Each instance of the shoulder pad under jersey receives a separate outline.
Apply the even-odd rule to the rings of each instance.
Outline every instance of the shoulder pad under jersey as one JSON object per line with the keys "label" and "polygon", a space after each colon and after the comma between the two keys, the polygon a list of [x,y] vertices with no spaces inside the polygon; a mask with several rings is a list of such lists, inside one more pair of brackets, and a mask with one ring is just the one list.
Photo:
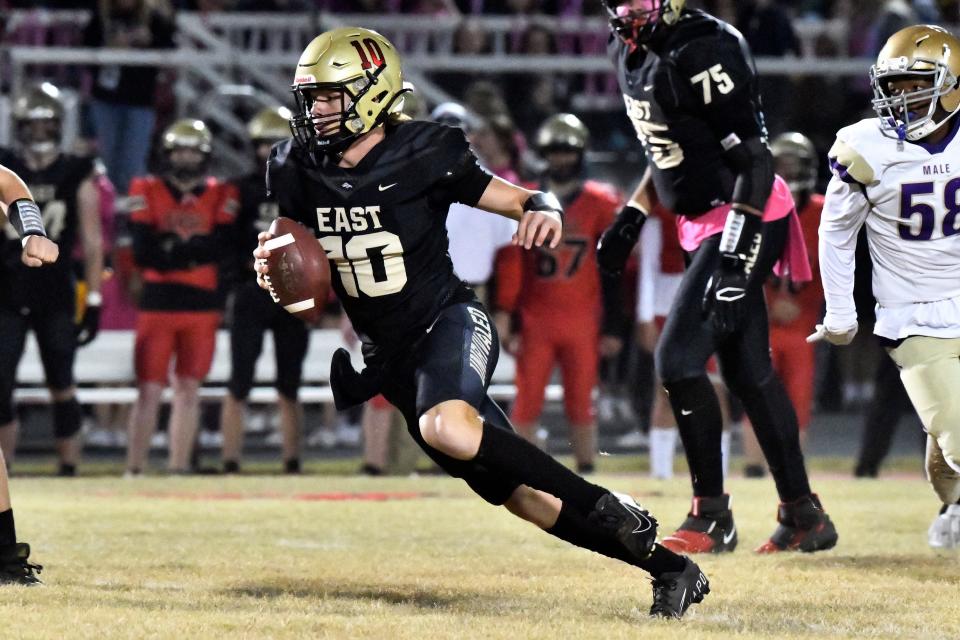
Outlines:
{"label": "shoulder pad under jersey", "polygon": [[874,182],[881,167],[889,161],[892,152],[896,151],[896,141],[884,136],[880,131],[876,118],[867,118],[843,128],[838,131],[835,141],[828,154],[830,168],[834,175],[846,182],[867,185]]}

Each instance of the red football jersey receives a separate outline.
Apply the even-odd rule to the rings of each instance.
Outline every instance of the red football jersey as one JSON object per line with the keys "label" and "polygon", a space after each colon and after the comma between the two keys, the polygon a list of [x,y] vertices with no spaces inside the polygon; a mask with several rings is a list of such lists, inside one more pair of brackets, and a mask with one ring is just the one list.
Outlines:
{"label": "red football jersey", "polygon": [[824,301],[824,296],[819,267],[818,240],[818,231],[824,199],[821,194],[813,194],[803,209],[798,212],[812,271],[812,281],[804,284],[798,292],[794,293],[789,290],[789,285],[786,279],[775,283],[768,283],[766,287],[768,308],[779,298],[783,297],[791,299],[800,306],[801,311],[797,318],[787,325],[777,325],[781,328],[810,333],[822,316]]}
{"label": "red football jersey", "polygon": [[600,277],[596,259],[596,245],[601,234],[613,221],[621,205],[621,199],[612,187],[596,181],[586,181],[574,201],[565,209],[561,244],[556,249],[536,248],[529,250],[511,246],[499,251],[497,259],[496,307],[502,310],[547,318],[552,316],[561,317],[584,313],[599,318],[602,309]]}
{"label": "red football jersey", "polygon": [[[185,240],[193,236],[213,234],[216,226],[233,223],[238,207],[238,192],[234,185],[209,177],[205,180],[202,190],[185,194],[178,200],[161,178],[151,176],[132,179],[129,193],[132,203],[131,222],[152,226],[157,234],[175,233]],[[160,271],[145,267],[142,272],[145,283],[176,284],[212,291],[217,288],[217,264],[211,263],[184,270]]]}

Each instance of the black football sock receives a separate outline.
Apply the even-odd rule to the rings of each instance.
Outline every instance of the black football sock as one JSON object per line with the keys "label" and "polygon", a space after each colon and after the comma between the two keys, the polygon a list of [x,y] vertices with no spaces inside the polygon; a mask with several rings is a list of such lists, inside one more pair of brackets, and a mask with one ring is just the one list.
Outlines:
{"label": "black football sock", "polygon": [[482,437],[475,461],[496,472],[504,474],[530,487],[550,494],[575,507],[585,516],[593,510],[598,500],[610,491],[587,481],[514,432],[493,425],[484,420]]}
{"label": "black football sock", "polygon": [[678,427],[690,469],[694,496],[701,497],[713,497],[723,495],[724,491],[721,446],[723,419],[716,393],[707,375],[664,384]]}
{"label": "black football sock", "polygon": [[604,530],[590,523],[578,510],[563,503],[557,522],[550,528],[544,531],[571,544],[632,565],[646,570],[655,578],[665,573],[681,571],[685,568],[684,558],[659,545],[655,545],[650,557],[642,560],[638,559],[632,554],[617,540]]}
{"label": "black football sock", "polygon": [[773,477],[781,501],[787,503],[792,502],[811,493],[802,451],[800,447],[798,422],[794,408],[779,378],[774,374],[758,387],[738,390],[737,394],[752,425]]}
{"label": "black football sock", "polygon": [[14,518],[12,508],[0,513],[0,546],[9,546],[16,543],[16,538]]}

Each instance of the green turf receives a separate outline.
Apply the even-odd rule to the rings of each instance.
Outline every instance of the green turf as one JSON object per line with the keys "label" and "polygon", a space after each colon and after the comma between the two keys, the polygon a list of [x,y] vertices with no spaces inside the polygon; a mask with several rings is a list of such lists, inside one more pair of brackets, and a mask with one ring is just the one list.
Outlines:
{"label": "green turf", "polygon": [[[938,505],[920,475],[885,480],[849,481],[835,473],[818,475],[814,482],[841,535],[838,549],[823,554],[758,557],[749,552],[773,530],[776,501],[770,480],[730,482],[741,546],[733,555],[702,558],[701,565],[712,581],[713,593],[680,623],[647,619],[651,587],[641,571],[565,545],[474,497],[460,482],[444,478],[361,478],[333,474],[356,468],[357,460],[309,464],[314,474],[295,478],[277,476],[146,477],[132,481],[105,475],[62,480],[22,475],[11,480],[20,538],[32,544],[35,560],[44,564],[44,589],[2,588],[3,638],[199,638],[631,638],[960,638],[960,555],[935,553],[926,546],[925,531]],[[686,481],[651,482],[611,457],[596,482],[635,493],[668,527],[681,521],[688,504]],[[365,496],[386,492],[423,497],[388,500],[317,500],[325,494],[353,493]],[[48,468],[17,463],[18,474]]]}

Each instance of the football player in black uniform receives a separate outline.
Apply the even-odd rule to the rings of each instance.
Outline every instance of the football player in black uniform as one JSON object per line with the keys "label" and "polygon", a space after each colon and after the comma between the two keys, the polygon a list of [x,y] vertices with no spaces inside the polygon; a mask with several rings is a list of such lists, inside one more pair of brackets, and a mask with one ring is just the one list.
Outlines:
{"label": "football player in black uniform", "polygon": [[[655,197],[680,216],[688,229],[704,233],[697,248],[689,253],[689,264],[656,350],[657,373],[669,395],[690,466],[694,492],[693,507],[678,531],[663,543],[678,552],[731,552],[738,541],[728,495],[724,493],[721,453],[722,418],[717,396],[705,372],[706,361],[716,351],[726,385],[743,403],[772,472],[781,501],[776,532],[758,551],[771,552],[792,549],[811,551],[833,547],[838,535],[816,496],[811,492],[799,443],[796,413],[771,365],[763,282],[784,250],[791,216],[765,223],[764,214],[775,177],[757,87],[757,75],[747,44],[736,29],[701,11],[684,9],[684,0],[603,0],[610,16],[611,34],[609,47],[629,115],[646,152],[648,170],[628,203],[601,239],[597,254],[602,267],[615,271],[622,268]],[[708,228],[705,221],[720,219]]]}
{"label": "football player in black uniform", "polygon": [[[445,215],[452,201],[476,207],[520,221],[514,242],[527,248],[560,243],[562,209],[554,196],[524,189],[492,176],[480,168],[461,130],[434,123],[413,121],[400,117],[404,89],[399,57],[392,45],[381,34],[361,28],[340,28],[317,36],[302,53],[293,85],[297,106],[291,126],[295,138],[274,146],[267,170],[268,189],[278,200],[280,213],[313,228],[330,259],[334,288],[363,344],[365,369],[355,372],[346,350],[337,351],[331,365],[331,384],[338,409],[352,406],[380,392],[401,411],[416,442],[445,472],[463,479],[480,496],[566,541],[648,570],[654,577],[652,615],[677,617],[709,591],[706,578],[692,561],[655,544],[656,522],[630,498],[589,483],[519,436],[486,391],[498,357],[498,341],[492,318],[454,272],[447,250]],[[263,233],[254,254],[262,286],[269,287],[269,234]]]}
{"label": "football player in black uniform", "polygon": [[[73,366],[76,348],[92,341],[98,332],[101,299],[100,288],[103,260],[98,191],[95,182],[95,163],[92,159],[62,153],[60,133],[63,109],[58,90],[52,84],[46,83],[29,90],[14,102],[13,117],[18,152],[0,150],[0,162],[18,174],[30,186],[50,238],[60,245],[60,258],[50,267],[40,270],[27,269],[20,260],[21,245],[18,233],[11,223],[4,226],[0,260],[0,444],[12,460],[18,427],[12,401],[16,369],[23,352],[27,330],[34,330],[52,400],[53,426],[59,460],[58,475],[75,476],[80,449],[81,408],[75,396]],[[78,236],[83,250],[84,274],[88,289],[84,314],[80,326],[75,323],[76,296],[72,264],[73,249]]]}
{"label": "football player in black uniform", "polygon": [[257,243],[257,234],[267,230],[277,215],[277,201],[266,196],[263,170],[273,144],[289,136],[289,120],[292,115],[284,106],[262,109],[248,124],[248,132],[256,154],[257,168],[249,174],[235,181],[239,191],[240,205],[234,237],[234,272],[240,276],[235,286],[230,330],[232,370],[228,393],[222,406],[221,423],[223,446],[224,472],[238,473],[243,440],[244,423],[243,416],[245,401],[253,384],[255,365],[261,352],[264,334],[268,329],[272,331],[275,348],[278,398],[284,467],[286,473],[298,473],[300,469],[299,451],[302,426],[302,409],[297,399],[309,337],[309,330],[303,322],[274,303],[268,293],[256,285],[250,251]]}
{"label": "football player in black uniform", "polygon": [[[57,245],[46,236],[41,211],[24,182],[11,170],[0,164],[0,211],[6,218],[0,217],[0,224],[8,220],[21,242],[20,260],[25,266],[33,268],[57,262],[59,252]],[[0,584],[38,585],[41,581],[35,576],[43,567],[29,562],[30,548],[27,543],[17,543],[14,518],[10,498],[7,469],[2,450],[0,450]]]}

